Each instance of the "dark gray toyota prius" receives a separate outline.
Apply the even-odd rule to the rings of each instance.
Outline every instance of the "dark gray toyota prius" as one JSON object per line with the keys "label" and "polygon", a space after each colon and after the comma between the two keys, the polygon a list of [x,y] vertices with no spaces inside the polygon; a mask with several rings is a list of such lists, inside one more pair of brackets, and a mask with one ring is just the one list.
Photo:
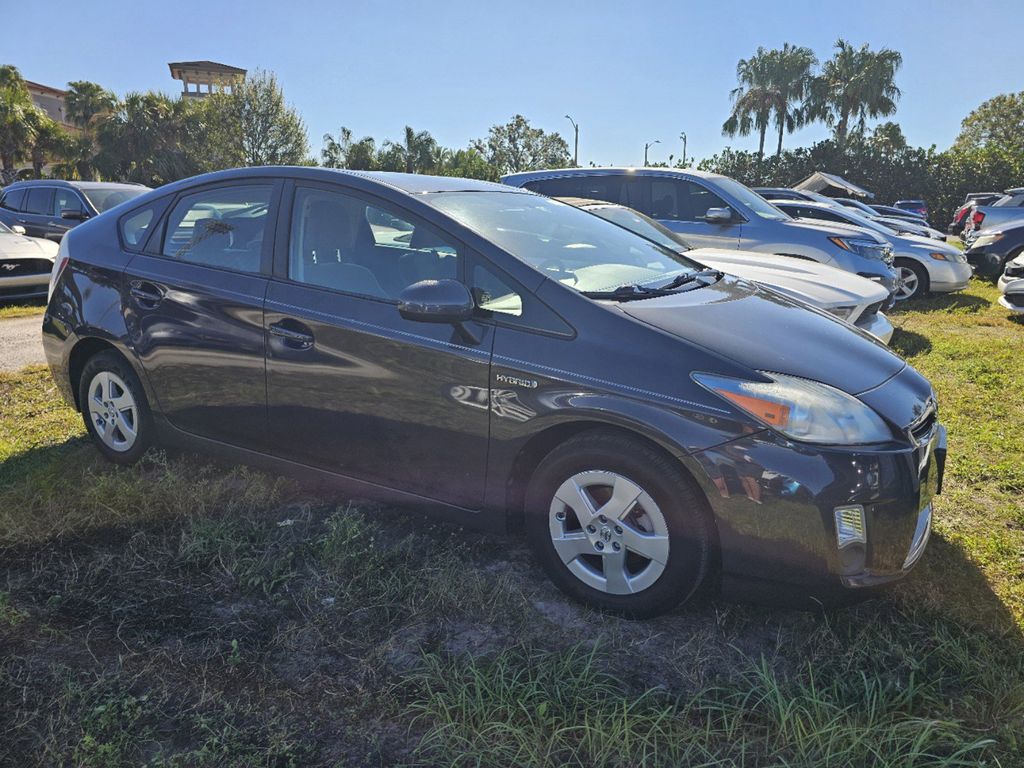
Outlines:
{"label": "dark gray toyota prius", "polygon": [[946,451],[931,384],[879,342],[846,324],[751,283],[716,272],[579,209],[509,186],[450,178],[298,168],[250,168],[198,177],[157,189],[82,224],[63,238],[42,331],[52,374],[69,401],[79,408],[98,449],[113,461],[129,464],[155,443],[214,449],[238,460],[338,479],[355,492],[435,510],[447,517],[501,531],[522,521],[545,571],[570,596],[639,617],[665,611],[710,585],[746,588],[754,584],[827,597],[893,580],[907,573],[925,550]]}

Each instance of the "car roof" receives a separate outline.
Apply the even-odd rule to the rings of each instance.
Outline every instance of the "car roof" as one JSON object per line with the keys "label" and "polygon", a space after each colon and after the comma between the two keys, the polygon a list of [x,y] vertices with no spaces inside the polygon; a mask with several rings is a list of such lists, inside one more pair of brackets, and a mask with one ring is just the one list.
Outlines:
{"label": "car roof", "polygon": [[513,184],[550,178],[577,176],[591,177],[606,175],[618,175],[623,174],[641,176],[673,176],[710,179],[721,179],[728,178],[723,175],[690,169],[684,169],[661,167],[605,166],[607,167],[575,168],[556,168],[507,174],[501,177],[501,181],[505,184]]}
{"label": "car roof", "polygon": [[144,185],[134,183],[112,182],[75,181],[52,179],[33,179],[15,182],[4,189],[22,188],[38,186],[49,186],[68,187],[85,190],[96,189],[115,189],[120,188],[137,190],[149,188]]}
{"label": "car roof", "polygon": [[627,207],[620,204],[602,200],[587,198],[564,196],[557,196],[552,199],[577,207],[612,207],[623,208]]}

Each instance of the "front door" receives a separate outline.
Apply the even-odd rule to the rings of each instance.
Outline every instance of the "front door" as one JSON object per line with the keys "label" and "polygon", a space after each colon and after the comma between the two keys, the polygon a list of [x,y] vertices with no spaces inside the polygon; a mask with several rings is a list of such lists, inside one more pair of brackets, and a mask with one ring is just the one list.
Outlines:
{"label": "front door", "polygon": [[650,210],[645,212],[673,231],[678,233],[694,248],[720,248],[739,249],[742,220],[734,210],[734,221],[727,223],[717,223],[708,221],[705,216],[710,208],[732,208],[708,188],[695,182],[684,179],[653,177],[650,181]]}
{"label": "front door", "polygon": [[280,247],[266,301],[268,419],[271,449],[283,458],[465,508],[480,508],[483,496],[488,446],[488,386],[493,327],[467,322],[468,334],[450,325],[420,323],[400,318],[396,298],[406,286],[423,279],[462,279],[465,250],[430,227],[389,204],[337,186],[298,186],[293,191],[289,237],[277,239]]}
{"label": "front door", "polygon": [[189,433],[259,450],[265,447],[266,408],[263,306],[273,249],[268,224],[275,212],[273,181],[248,180],[217,186],[181,196],[171,208],[161,235],[158,231],[144,253],[136,254],[125,269],[123,290],[127,327],[158,402],[158,410],[176,427]]}

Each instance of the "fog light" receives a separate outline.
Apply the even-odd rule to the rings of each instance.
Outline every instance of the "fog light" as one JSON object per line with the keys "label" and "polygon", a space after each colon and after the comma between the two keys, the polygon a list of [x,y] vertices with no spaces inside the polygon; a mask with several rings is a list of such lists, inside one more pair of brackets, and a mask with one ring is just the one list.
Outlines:
{"label": "fog light", "polygon": [[866,544],[866,528],[864,514],[864,508],[860,505],[849,505],[834,508],[837,543],[840,550],[854,544]]}

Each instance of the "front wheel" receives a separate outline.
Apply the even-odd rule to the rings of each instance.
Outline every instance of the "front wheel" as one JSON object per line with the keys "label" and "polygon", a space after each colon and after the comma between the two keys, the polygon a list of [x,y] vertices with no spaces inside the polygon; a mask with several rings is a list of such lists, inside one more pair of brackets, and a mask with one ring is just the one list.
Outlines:
{"label": "front wheel", "polygon": [[571,597],[593,606],[637,617],[647,617],[666,612],[695,594],[710,572],[712,538],[709,507],[703,493],[676,462],[644,442],[614,433],[590,432],[571,439],[547,455],[534,474],[527,493],[526,520],[528,538],[551,581]]}
{"label": "front wheel", "polygon": [[897,287],[895,297],[897,301],[903,301],[913,298],[919,298],[927,296],[929,289],[929,277],[926,269],[920,264],[914,261],[906,259],[897,259],[894,265],[897,273]]}
{"label": "front wheel", "polygon": [[120,464],[134,464],[145,453],[153,439],[153,422],[143,388],[134,371],[120,355],[113,351],[106,351],[95,355],[86,362],[80,381],[79,404],[88,431],[98,449],[107,459]]}

